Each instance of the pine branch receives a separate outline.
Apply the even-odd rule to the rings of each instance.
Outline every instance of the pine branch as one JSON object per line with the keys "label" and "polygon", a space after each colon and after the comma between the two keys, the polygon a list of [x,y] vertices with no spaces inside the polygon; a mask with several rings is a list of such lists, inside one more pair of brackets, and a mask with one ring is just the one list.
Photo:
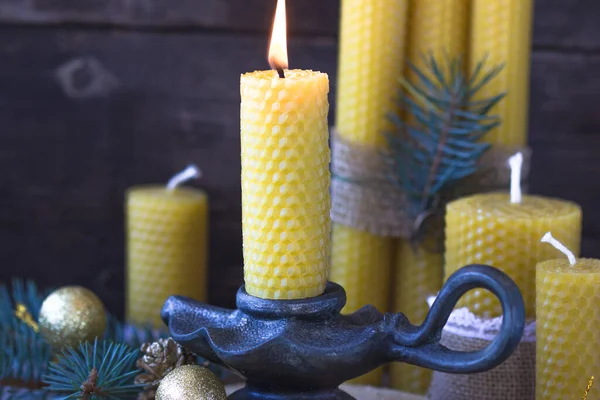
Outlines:
{"label": "pine branch", "polygon": [[107,341],[99,342],[97,338],[93,344],[87,342],[81,344],[77,350],[71,348],[64,350],[57,360],[50,363],[49,370],[43,377],[43,382],[48,385],[47,390],[63,394],[68,398],[72,398],[92,400],[108,399],[132,399],[142,390],[143,385],[137,385],[133,383],[135,376],[140,372],[135,365],[139,354],[139,350],[133,350],[125,344],[117,344]]}
{"label": "pine branch", "polygon": [[395,130],[386,134],[390,150],[389,163],[393,165],[395,172],[391,178],[393,183],[406,194],[408,202],[407,215],[414,222],[439,204],[442,192],[452,187],[477,170],[480,157],[491,147],[481,139],[491,130],[499,126],[501,122],[498,116],[491,115],[490,111],[505,97],[504,93],[481,99],[478,94],[501,70],[502,66],[485,69],[485,60],[478,63],[471,76],[465,76],[461,59],[447,60],[441,65],[431,54],[423,57],[423,70],[412,64],[408,65],[415,75],[414,80],[400,79],[403,90],[398,99],[403,113],[389,115]]}
{"label": "pine branch", "polygon": [[[18,279],[14,279],[10,289],[5,285],[0,284],[0,399],[3,393],[20,393],[19,389],[37,389],[42,387],[42,376],[48,373],[48,369],[52,355],[52,348],[33,327],[38,319],[42,302],[50,291],[39,291],[33,281]],[[168,332],[164,329],[154,329],[149,326],[138,326],[130,324],[124,324],[111,314],[107,314],[108,324],[104,337],[105,340],[128,346],[132,349],[140,348],[143,343],[153,342],[161,338],[168,338]],[[209,367],[221,377],[228,372],[211,363]],[[199,357],[196,363],[206,365],[207,361]],[[17,394],[11,394],[12,398],[18,398]],[[88,374],[85,379],[91,378]]]}

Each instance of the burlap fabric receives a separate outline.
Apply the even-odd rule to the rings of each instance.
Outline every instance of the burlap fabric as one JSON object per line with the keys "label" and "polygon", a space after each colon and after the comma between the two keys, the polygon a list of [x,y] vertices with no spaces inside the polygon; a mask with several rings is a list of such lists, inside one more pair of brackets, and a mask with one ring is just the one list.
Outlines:
{"label": "burlap fabric", "polygon": [[380,236],[410,237],[411,233],[410,223],[404,212],[406,202],[404,194],[393,182],[394,167],[385,161],[390,158],[383,150],[379,150],[373,147],[355,145],[341,138],[334,130],[332,137],[332,202],[331,217],[333,221],[339,223]]}
{"label": "burlap fabric", "polygon": [[[355,144],[345,140],[332,127],[332,201],[331,218],[335,222],[380,236],[412,238],[417,227],[406,215],[406,197],[397,183],[396,170],[393,159],[387,151],[373,147]],[[494,147],[484,154],[480,162],[480,167],[478,172],[464,181],[455,194],[455,198],[462,195],[487,191],[506,190],[510,185],[510,169],[507,159],[518,151],[522,151],[524,156],[522,177],[525,183],[529,172],[531,151],[527,148],[510,148]]]}
{"label": "burlap fabric", "polygon": [[[434,372],[429,392],[427,398],[433,400],[533,400],[535,396],[535,321],[528,321],[522,340],[513,354],[501,365],[489,371],[483,373],[467,375],[460,375]],[[482,320],[475,317],[465,309],[456,310],[444,329],[441,343],[452,350],[461,351],[472,351],[481,349],[488,345],[498,332],[502,318],[496,318],[492,320]]]}

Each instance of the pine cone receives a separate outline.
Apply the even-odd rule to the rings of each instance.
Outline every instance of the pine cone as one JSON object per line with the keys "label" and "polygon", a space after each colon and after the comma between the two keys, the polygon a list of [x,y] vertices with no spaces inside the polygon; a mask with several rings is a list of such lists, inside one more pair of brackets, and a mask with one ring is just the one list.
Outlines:
{"label": "pine cone", "polygon": [[142,357],[137,361],[136,366],[144,371],[135,378],[135,383],[145,385],[144,390],[138,397],[138,400],[154,400],[156,390],[162,378],[174,369],[183,365],[196,364],[196,358],[193,353],[178,344],[170,338],[166,339],[161,339],[152,343],[144,343],[141,347]]}

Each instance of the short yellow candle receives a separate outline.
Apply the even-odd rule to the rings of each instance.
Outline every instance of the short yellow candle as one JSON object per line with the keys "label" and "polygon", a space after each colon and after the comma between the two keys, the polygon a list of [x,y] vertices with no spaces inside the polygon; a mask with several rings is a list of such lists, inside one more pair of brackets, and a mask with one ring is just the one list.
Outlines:
{"label": "short yellow candle", "polygon": [[524,146],[527,142],[527,138],[529,99],[529,85],[531,42],[534,0],[472,0],[472,25],[470,37],[470,61],[471,71],[486,56],[490,65],[499,65],[504,64],[504,68],[497,77],[492,80],[478,92],[478,96],[489,98],[505,91],[508,95],[491,112],[500,116],[502,121],[502,125],[484,136],[489,143],[511,146]]}
{"label": "short yellow candle", "polygon": [[576,259],[572,256],[574,265],[564,258],[542,262],[537,265],[536,286],[537,317],[536,326],[536,400],[553,400],[578,399],[591,375],[598,376],[600,369],[600,358],[597,353],[600,346],[600,308],[598,304],[600,300],[600,259]]}
{"label": "short yellow candle", "polygon": [[[495,193],[470,196],[452,202],[447,206],[446,219],[445,274],[446,278],[465,265],[475,263],[492,265],[502,270],[512,278],[521,290],[525,303],[526,317],[535,319],[535,266],[539,262],[555,258],[557,254],[555,249],[540,244],[538,238],[551,228],[555,230],[559,238],[578,254],[580,250],[581,236],[581,210],[579,206],[571,202],[537,196],[523,196],[521,190],[521,173],[523,156],[520,152],[509,158],[511,173],[511,187],[510,194]],[[476,289],[465,294],[458,303],[458,307],[468,307],[472,313],[485,317],[495,317],[503,314],[498,300],[489,292],[481,289]]]}
{"label": "short yellow candle", "polygon": [[184,180],[194,176],[197,172],[194,167],[190,167],[171,181],[168,187],[155,185],[133,187],[126,193],[126,221],[127,251],[126,286],[126,317],[129,322],[140,324],[149,323],[157,327],[162,325],[159,312],[167,298],[174,294],[187,296],[202,301],[206,301],[208,196],[202,190],[176,186]]}
{"label": "short yellow candle", "polygon": [[283,50],[281,54],[272,54],[271,64],[279,71],[259,71],[241,75],[241,143],[243,244],[245,287],[248,293],[257,297],[273,299],[299,299],[320,295],[324,290],[327,279],[330,254],[330,175],[329,171],[330,153],[328,143],[328,76],[324,73],[305,70],[282,70],[287,64],[286,40],[275,42],[276,33],[285,21],[284,2],[279,0],[276,20],[271,49]]}

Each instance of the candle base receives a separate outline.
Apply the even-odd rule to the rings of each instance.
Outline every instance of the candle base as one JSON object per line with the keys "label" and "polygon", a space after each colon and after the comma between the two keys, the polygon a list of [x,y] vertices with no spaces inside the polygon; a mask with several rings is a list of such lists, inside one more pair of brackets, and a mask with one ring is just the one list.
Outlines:
{"label": "candle base", "polygon": [[[517,286],[506,274],[490,266],[472,265],[460,269],[448,279],[438,296],[422,326],[413,326],[403,314],[382,314],[371,306],[366,306],[354,313],[347,315],[339,314],[346,301],[345,291],[340,285],[330,282],[321,296],[298,300],[271,300],[250,296],[242,285],[237,294],[237,310],[231,310],[207,305],[185,297],[173,296],[165,303],[161,315],[173,339],[196,354],[247,377],[247,387],[229,397],[235,400],[350,400],[351,396],[338,389],[340,384],[392,361],[404,362],[448,373],[474,373],[486,371],[500,364],[515,350],[523,333],[525,318],[523,299]],[[503,307],[504,316],[500,332],[487,348],[472,352],[454,352],[440,345],[441,331],[458,300],[464,293],[475,288],[488,289],[498,297]]]}

